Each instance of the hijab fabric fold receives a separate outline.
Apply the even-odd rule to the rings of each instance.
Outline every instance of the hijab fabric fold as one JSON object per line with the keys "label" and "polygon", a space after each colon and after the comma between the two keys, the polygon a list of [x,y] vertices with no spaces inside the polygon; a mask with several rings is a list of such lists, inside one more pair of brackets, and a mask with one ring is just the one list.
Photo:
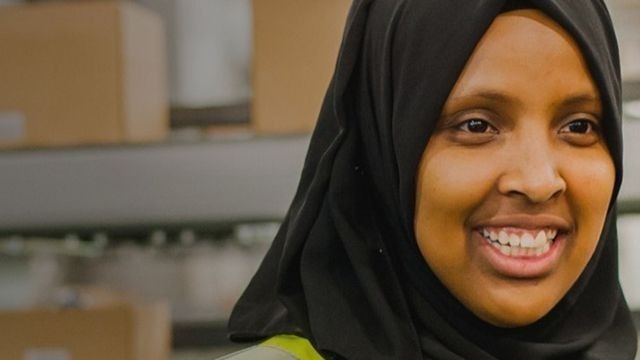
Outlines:
{"label": "hijab fabric fold", "polygon": [[282,225],[261,266],[234,309],[229,324],[231,340],[252,341],[278,334],[293,334],[306,337],[325,358],[342,359],[633,359],[636,349],[636,333],[618,281],[615,200],[622,174],[621,113],[621,85],[617,45],[610,18],[603,1],[531,0],[526,4],[543,12],[565,28],[580,47],[599,90],[604,108],[604,135],[616,168],[616,183],[605,226],[593,258],[567,295],[544,317],[531,325],[510,329],[499,328],[480,320],[451,295],[429,268],[419,252],[413,230],[416,173],[420,158],[440,115],[443,104],[479,40],[498,14],[521,3],[501,0],[353,0],[334,74],[329,86],[308,151],[297,192]]}

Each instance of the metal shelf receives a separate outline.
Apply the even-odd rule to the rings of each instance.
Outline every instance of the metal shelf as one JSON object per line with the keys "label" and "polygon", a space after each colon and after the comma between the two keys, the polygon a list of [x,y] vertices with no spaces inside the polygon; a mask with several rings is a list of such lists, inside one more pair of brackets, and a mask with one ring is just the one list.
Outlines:
{"label": "metal shelf", "polygon": [[65,228],[135,227],[141,225],[223,222],[252,219],[278,219],[283,217],[296,189],[310,136],[283,136],[279,137],[253,137],[245,139],[228,139],[193,142],[170,142],[165,144],[45,150],[13,151],[0,153],[0,200],[0,232],[19,231],[37,231]]}

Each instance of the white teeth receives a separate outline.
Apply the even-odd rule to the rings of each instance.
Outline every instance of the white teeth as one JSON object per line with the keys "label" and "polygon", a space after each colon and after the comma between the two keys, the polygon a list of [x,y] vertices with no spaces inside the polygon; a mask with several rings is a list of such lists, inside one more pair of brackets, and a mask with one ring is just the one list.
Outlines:
{"label": "white teeth", "polygon": [[550,246],[551,242],[549,241],[548,240],[542,248],[542,253],[545,253],[549,251],[551,244]]}
{"label": "white teeth", "polygon": [[529,248],[533,247],[534,239],[532,235],[528,233],[526,233],[521,237],[520,246],[525,248]]}
{"label": "white teeth", "polygon": [[483,229],[481,233],[488,243],[493,246],[503,254],[509,256],[515,257],[520,256],[526,257],[541,256],[549,251],[553,240],[557,234],[557,229],[538,231],[535,238],[531,232],[525,231],[519,236],[516,234],[509,234],[504,230],[497,232],[487,229]]}
{"label": "white teeth", "polygon": [[547,241],[547,237],[545,233],[545,231],[540,231],[537,235],[533,243],[533,247],[538,248],[538,247],[542,247]]}
{"label": "white teeth", "polygon": [[523,254],[524,249],[520,247],[512,247],[511,254],[513,256],[522,256]]}
{"label": "white teeth", "polygon": [[522,241],[519,236],[515,234],[511,234],[509,237],[509,245],[514,246],[514,245],[512,244],[516,244],[515,246],[519,246]]}
{"label": "white teeth", "polygon": [[520,245],[521,239],[517,235],[513,234],[509,236],[509,245],[513,247],[516,247]]}
{"label": "white teeth", "polygon": [[504,231],[500,231],[499,235],[498,236],[498,241],[501,243],[499,244],[505,245],[509,243],[509,235]]}

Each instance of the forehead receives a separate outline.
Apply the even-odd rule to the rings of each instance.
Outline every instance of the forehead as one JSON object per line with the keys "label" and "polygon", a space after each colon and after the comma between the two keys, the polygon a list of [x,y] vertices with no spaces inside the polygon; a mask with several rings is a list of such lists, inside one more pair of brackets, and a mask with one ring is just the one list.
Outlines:
{"label": "forehead", "polygon": [[488,90],[509,93],[516,92],[528,97],[534,92],[538,92],[536,98],[543,96],[560,96],[565,93],[592,93],[597,96],[597,90],[579,47],[570,35],[556,23],[538,10],[516,10],[499,15],[494,21],[476,47],[459,78],[452,95],[461,96],[477,91],[480,86]]}

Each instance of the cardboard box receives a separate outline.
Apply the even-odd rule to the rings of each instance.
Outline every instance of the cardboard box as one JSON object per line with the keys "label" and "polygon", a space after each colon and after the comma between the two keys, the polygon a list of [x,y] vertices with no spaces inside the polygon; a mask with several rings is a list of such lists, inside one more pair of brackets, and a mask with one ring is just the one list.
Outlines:
{"label": "cardboard box", "polygon": [[151,12],[133,3],[122,1],[80,1],[60,2],[54,1],[0,7],[0,143],[0,147],[35,147],[103,144],[126,142],[154,141],[164,139],[168,130],[168,90],[164,31],[160,18]]}
{"label": "cardboard box", "polygon": [[168,306],[159,304],[148,305],[144,306],[120,303],[86,309],[70,309],[58,310],[42,309],[18,311],[0,311],[0,359],[5,360],[168,360],[170,355],[170,322]]}
{"label": "cardboard box", "polygon": [[351,0],[253,0],[254,24],[253,93],[251,120],[253,128],[259,133],[302,133],[311,131],[315,125],[323,99],[334,69],[344,26]]}

